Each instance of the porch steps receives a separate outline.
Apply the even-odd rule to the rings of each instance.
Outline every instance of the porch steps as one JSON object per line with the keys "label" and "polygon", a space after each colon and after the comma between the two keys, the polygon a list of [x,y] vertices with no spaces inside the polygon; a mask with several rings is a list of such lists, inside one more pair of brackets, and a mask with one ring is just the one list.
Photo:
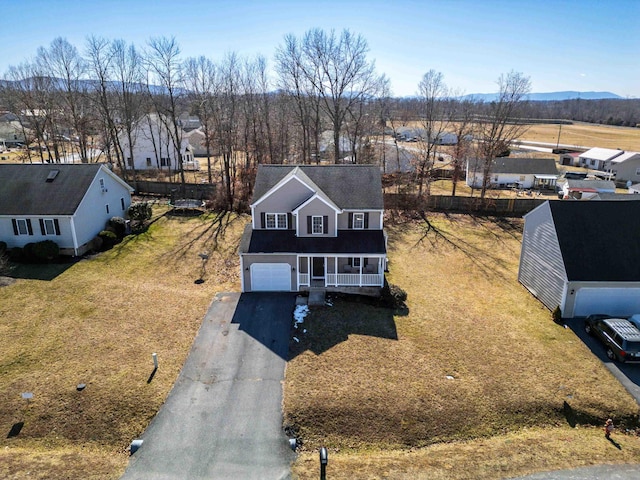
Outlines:
{"label": "porch steps", "polygon": [[323,288],[312,287],[309,291],[308,304],[310,306],[322,306],[325,304],[325,300],[326,290]]}

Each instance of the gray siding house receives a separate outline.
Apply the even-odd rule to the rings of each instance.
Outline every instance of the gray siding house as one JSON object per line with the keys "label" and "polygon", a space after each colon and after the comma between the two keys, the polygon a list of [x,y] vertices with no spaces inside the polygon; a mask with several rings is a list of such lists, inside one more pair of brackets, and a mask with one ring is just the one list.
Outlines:
{"label": "gray siding house", "polygon": [[45,240],[52,240],[60,247],[61,253],[74,256],[85,254],[94,237],[104,228],[108,220],[115,216],[124,217],[131,203],[133,189],[103,164],[0,164],[0,240],[7,243],[8,248],[18,247]]}
{"label": "gray siding house", "polygon": [[380,171],[377,166],[359,165],[305,166],[259,165],[251,204],[252,222],[245,229],[240,246],[240,258],[242,291],[302,291],[317,287],[332,291],[367,293],[378,293],[384,284],[384,272],[386,265],[386,238],[383,229],[383,201]]}
{"label": "gray siding house", "polygon": [[[490,169],[489,186],[493,188],[502,188],[515,186],[525,189],[555,189],[558,173],[555,159],[522,158],[518,157],[505,157],[493,159]],[[481,188],[483,183],[483,163],[481,159],[471,159],[467,162],[466,181],[467,185],[473,188]]]}
{"label": "gray siding house", "polygon": [[564,318],[581,317],[596,313],[615,315],[629,315],[640,312],[640,206],[640,202],[624,202],[608,201],[584,202],[547,201],[524,216],[525,222],[519,269],[518,280],[551,311],[559,306]]}

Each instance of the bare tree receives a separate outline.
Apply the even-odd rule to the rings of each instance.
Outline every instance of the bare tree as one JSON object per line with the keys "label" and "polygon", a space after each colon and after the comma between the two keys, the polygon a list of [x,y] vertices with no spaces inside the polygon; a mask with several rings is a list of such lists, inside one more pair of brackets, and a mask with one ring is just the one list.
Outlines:
{"label": "bare tree", "polygon": [[185,61],[184,66],[185,76],[184,74],[185,85],[191,98],[193,107],[201,123],[203,131],[207,161],[207,165],[208,179],[209,183],[213,183],[211,163],[212,150],[213,118],[213,98],[216,80],[216,66],[212,61],[203,56],[195,58],[189,58]]}
{"label": "bare tree", "polygon": [[[145,58],[150,79],[148,85],[149,95],[158,114],[159,119],[165,126],[169,135],[175,153],[182,186],[182,194],[185,195],[185,179],[182,150],[183,146],[183,134],[179,119],[181,112],[179,108],[179,100],[185,93],[183,88],[184,82],[182,75],[182,63],[180,57],[180,48],[175,38],[160,37],[151,39],[148,43],[149,48]],[[154,87],[158,87],[160,91],[156,91]]]}
{"label": "bare tree", "polygon": [[455,94],[450,100],[451,108],[449,109],[451,116],[451,128],[456,137],[456,142],[452,150],[452,159],[451,163],[452,169],[452,196],[456,195],[457,184],[461,177],[472,150],[473,134],[473,114],[475,101],[471,98],[465,98],[459,94]]}
{"label": "bare tree", "polygon": [[527,97],[531,89],[530,77],[525,76],[519,72],[512,71],[507,74],[501,74],[497,82],[499,88],[497,99],[486,105],[486,112],[476,123],[476,137],[482,168],[482,177],[481,198],[484,198],[486,191],[490,184],[491,165],[495,158],[509,148],[511,142],[522,135],[528,127],[524,120],[528,104]]}
{"label": "bare tree", "polygon": [[444,81],[443,74],[432,69],[423,75],[418,87],[419,111],[419,122],[422,132],[419,144],[420,153],[416,167],[416,172],[418,184],[418,197],[423,195],[423,186],[426,179],[426,194],[430,194],[431,171],[435,162],[442,136],[449,124],[449,117],[447,113],[447,107],[451,104],[447,101],[448,89]]}
{"label": "bare tree", "polygon": [[62,138],[68,143],[72,136],[76,137],[81,163],[87,163],[89,159],[88,144],[91,131],[92,113],[88,100],[87,83],[84,81],[87,67],[85,60],[81,57],[76,48],[65,39],[59,37],[53,40],[49,48],[39,47],[36,60],[42,71],[58,84],[57,88],[60,93],[63,116],[67,122],[66,134]]}
{"label": "bare tree", "polygon": [[343,30],[339,37],[332,31],[328,34],[320,29],[313,29],[305,33],[302,43],[295,41],[295,37],[291,36],[285,38],[286,45],[279,51],[285,55],[291,55],[289,68],[281,70],[300,72],[307,83],[311,83],[312,93],[319,98],[322,111],[327,117],[332,127],[334,148],[334,161],[338,163],[341,153],[341,136],[343,127],[349,111],[354,111],[354,106],[368,97],[374,96],[381,88],[381,78],[376,75],[374,63],[367,60],[368,44],[362,36],[353,34],[348,30]]}

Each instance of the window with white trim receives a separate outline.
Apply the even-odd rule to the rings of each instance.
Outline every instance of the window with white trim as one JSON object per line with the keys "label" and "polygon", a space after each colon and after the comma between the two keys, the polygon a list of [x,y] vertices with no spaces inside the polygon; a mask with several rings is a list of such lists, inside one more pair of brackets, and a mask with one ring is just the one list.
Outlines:
{"label": "window with white trim", "polygon": [[44,219],[43,221],[44,231],[45,235],[56,235],[54,219]]}
{"label": "window with white trim", "polygon": [[323,234],[324,231],[323,218],[322,216],[312,216],[312,234]]}
{"label": "window with white trim", "polygon": [[287,214],[283,213],[265,213],[265,227],[268,229],[287,229]]}
{"label": "window with white trim", "polygon": [[360,267],[360,257],[353,257],[352,260],[352,266],[355,267]]}
{"label": "window with white trim", "polygon": [[640,167],[636,169],[636,173],[635,174],[636,176],[640,176]]}
{"label": "window with white trim", "polygon": [[354,213],[353,216],[353,229],[364,229],[364,217],[365,217],[364,213]]}
{"label": "window with white trim", "polygon": [[20,235],[29,235],[28,231],[27,220],[23,219],[16,219],[15,222],[17,230],[17,234]]}
{"label": "window with white trim", "polygon": [[166,157],[161,157],[160,162],[161,167],[166,166],[168,166],[167,167],[171,165],[170,158]]}
{"label": "window with white trim", "polygon": [[152,161],[150,157],[146,157],[146,166],[148,167],[152,167]]}

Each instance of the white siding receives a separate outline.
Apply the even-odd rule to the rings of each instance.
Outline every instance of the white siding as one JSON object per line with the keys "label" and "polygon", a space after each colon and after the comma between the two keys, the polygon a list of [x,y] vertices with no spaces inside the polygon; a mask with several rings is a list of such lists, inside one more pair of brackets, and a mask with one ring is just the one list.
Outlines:
{"label": "white siding", "polygon": [[566,281],[566,273],[548,201],[525,216],[525,223],[522,246],[518,279],[524,286],[548,308],[552,310],[557,306],[564,307],[564,292]]}

